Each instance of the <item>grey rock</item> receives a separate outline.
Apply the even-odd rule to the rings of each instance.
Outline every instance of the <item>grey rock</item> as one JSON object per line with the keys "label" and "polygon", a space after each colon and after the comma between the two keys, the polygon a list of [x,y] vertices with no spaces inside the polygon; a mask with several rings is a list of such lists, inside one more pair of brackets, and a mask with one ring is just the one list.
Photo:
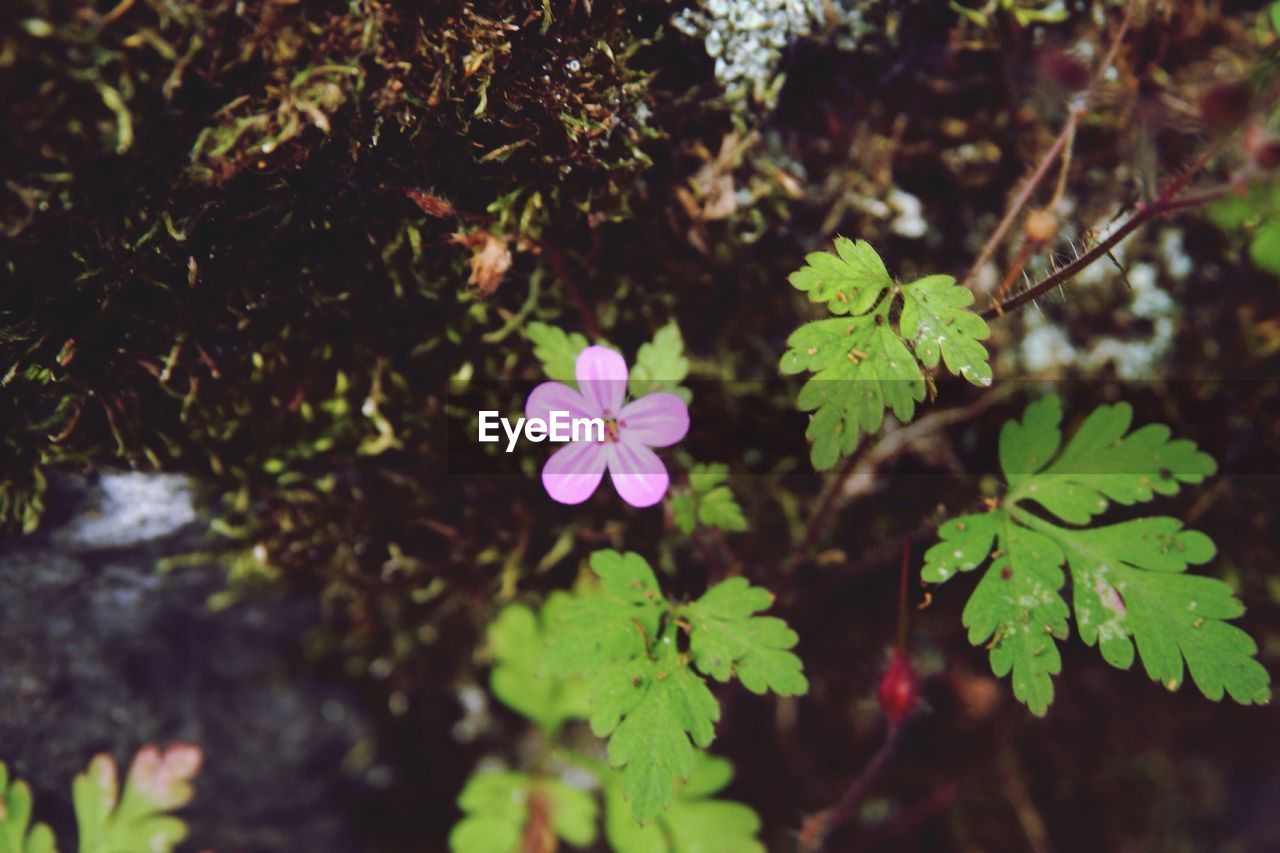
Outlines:
{"label": "grey rock", "polygon": [[204,602],[223,585],[224,569],[214,564],[159,575],[154,566],[162,556],[206,550],[211,546],[197,521],[192,485],[182,477],[130,473],[92,479],[62,476],[52,483],[49,518],[54,528],[28,538],[0,540],[0,694],[0,758],[35,788],[38,818],[53,823],[64,849],[75,847],[70,792],[73,778],[97,752],[109,752],[122,768],[143,743],[195,742],[206,753],[193,804],[186,812],[196,850],[326,853],[359,849],[357,819],[367,783],[347,777],[339,768],[354,746],[373,737],[370,718],[343,682],[318,676],[299,664],[301,639],[320,620],[316,602],[298,598],[247,601],[215,613]]}

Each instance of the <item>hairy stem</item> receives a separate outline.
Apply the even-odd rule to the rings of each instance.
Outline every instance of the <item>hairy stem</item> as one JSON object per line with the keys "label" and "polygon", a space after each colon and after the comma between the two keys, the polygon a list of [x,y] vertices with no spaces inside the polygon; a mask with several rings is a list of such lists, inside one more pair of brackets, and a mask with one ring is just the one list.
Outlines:
{"label": "hairy stem", "polygon": [[990,319],[1027,303],[1073,278],[1094,262],[1103,257],[1138,228],[1153,218],[1180,210],[1201,205],[1220,198],[1230,191],[1230,185],[1225,185],[1202,192],[1177,198],[1170,194],[1185,185],[1184,177],[1152,203],[1139,205],[1134,214],[1106,237],[1072,262],[1058,269],[1036,285],[988,308],[980,315],[985,319]]}
{"label": "hairy stem", "polygon": [[[1047,175],[1055,160],[1062,159],[1054,193],[1048,207],[1053,207],[1062,196],[1071,160],[1071,151],[1079,121],[1087,111],[1093,93],[1091,88],[1083,99],[1071,105],[1067,119],[1050,149],[1044,154],[1037,166],[981,249],[978,257],[961,283],[968,286],[979,270],[992,256],[1019,215],[1028,203],[1032,194]],[[1130,24],[1132,9],[1126,6],[1125,13],[1102,62],[1094,72],[1094,80],[1100,79],[1113,64]],[[1011,271],[1010,280],[1017,274]]]}
{"label": "hairy stem", "polygon": [[1071,111],[1064,126],[1050,148],[1041,159],[1038,165],[1011,204],[995,229],[984,244],[976,260],[960,283],[966,286],[973,280],[977,273],[990,259],[1030,199],[1035,190],[1047,175],[1055,161],[1059,158],[1068,142],[1074,138],[1075,126],[1084,110],[1083,105]]}

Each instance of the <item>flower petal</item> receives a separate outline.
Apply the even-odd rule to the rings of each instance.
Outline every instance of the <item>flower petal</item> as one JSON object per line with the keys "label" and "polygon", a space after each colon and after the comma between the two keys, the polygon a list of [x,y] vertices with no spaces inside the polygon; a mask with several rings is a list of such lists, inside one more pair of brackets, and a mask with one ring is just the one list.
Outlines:
{"label": "flower petal", "polygon": [[669,476],[662,462],[654,452],[643,445],[622,440],[616,443],[607,444],[608,465],[612,482],[621,497],[629,504],[635,507],[646,507],[654,505],[661,500],[669,485]]}
{"label": "flower petal", "polygon": [[591,496],[601,481],[607,462],[604,445],[592,442],[574,442],[566,445],[555,452],[547,461],[542,471],[542,481],[551,499],[564,504],[579,504]]}
{"label": "flower petal", "polygon": [[682,400],[672,394],[659,392],[647,395],[631,402],[623,407],[619,415],[619,428],[629,441],[634,441],[649,447],[667,447],[680,441],[687,434],[690,422],[688,408]]}
{"label": "flower petal", "polygon": [[540,384],[531,391],[525,404],[525,417],[529,419],[538,418],[549,423],[552,411],[567,411],[571,418],[584,418],[600,417],[600,412],[592,411],[593,407],[579,392],[561,383],[549,381]]}
{"label": "flower petal", "polygon": [[603,416],[616,416],[625,397],[628,375],[627,367],[624,358],[615,351],[599,346],[590,346],[578,355],[575,365],[575,376],[584,396],[588,402],[598,408]]}

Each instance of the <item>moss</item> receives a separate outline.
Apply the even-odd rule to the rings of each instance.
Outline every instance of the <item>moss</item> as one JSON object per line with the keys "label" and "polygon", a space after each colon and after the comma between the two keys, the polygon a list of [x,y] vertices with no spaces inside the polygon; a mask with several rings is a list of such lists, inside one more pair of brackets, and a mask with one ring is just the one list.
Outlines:
{"label": "moss", "polygon": [[[417,650],[451,632],[470,637],[494,589],[509,595],[520,567],[565,547],[555,534],[610,536],[603,518],[553,514],[536,522],[521,506],[537,483],[449,476],[444,434],[447,376],[535,375],[518,333],[523,317],[549,321],[589,335],[602,331],[628,351],[677,314],[704,376],[767,380],[795,309],[781,283],[799,256],[838,230],[892,241],[869,205],[900,183],[923,198],[933,234],[964,235],[982,212],[999,209],[1023,165],[998,153],[1040,144],[1035,129],[1011,120],[1005,78],[1026,70],[989,45],[949,50],[951,26],[915,0],[874,4],[887,32],[860,37],[856,54],[831,45],[796,47],[775,114],[745,114],[724,103],[703,48],[663,27],[674,9],[660,0],[602,3],[484,0],[425,3],[233,0],[125,0],[114,5],[18,0],[0,42],[0,90],[9,132],[0,133],[0,256],[5,284],[0,316],[0,522],[32,529],[41,514],[42,466],[117,464],[197,473],[227,534],[233,588],[285,581],[322,592],[338,628],[330,637],[356,665],[410,666]],[[487,299],[467,288],[470,236],[483,231],[504,243],[513,265]],[[970,255],[961,238],[939,244],[886,243],[902,274],[959,268]],[[996,151],[971,188],[946,170],[944,145]],[[1082,158],[1112,166],[1112,127],[1081,140]],[[768,385],[760,404],[790,418],[788,395]],[[637,521],[632,535],[658,534]]]}
{"label": "moss", "polygon": [[[568,3],[440,2],[415,11],[389,2],[231,2],[227,0],[129,0],[94,11],[79,3],[21,0],[0,43],[0,87],[10,132],[0,134],[0,256],[7,285],[0,311],[0,523],[30,531],[40,522],[45,466],[124,465],[191,472],[200,478],[226,541],[229,590],[215,604],[280,581],[318,591],[334,617],[328,639],[362,672],[376,661],[401,666],[450,627],[473,632],[468,593],[489,583],[483,566],[511,566],[509,555],[529,547],[529,521],[494,532],[451,490],[443,441],[444,379],[468,364],[484,376],[511,362],[493,343],[513,333],[515,312],[556,318],[561,297],[538,285],[553,261],[564,275],[583,274],[582,238],[629,217],[662,136],[651,116],[666,96],[652,86],[666,4],[646,1],[593,11]],[[487,302],[465,288],[470,251],[452,235],[484,227],[516,253],[506,284]],[[477,487],[483,505],[504,492],[493,483]]]}

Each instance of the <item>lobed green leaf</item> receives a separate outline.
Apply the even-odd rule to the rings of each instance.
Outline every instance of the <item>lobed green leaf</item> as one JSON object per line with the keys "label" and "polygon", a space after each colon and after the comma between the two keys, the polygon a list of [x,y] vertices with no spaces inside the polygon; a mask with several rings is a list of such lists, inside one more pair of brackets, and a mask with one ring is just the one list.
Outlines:
{"label": "lobed green leaf", "polygon": [[635,364],[629,373],[628,386],[630,398],[635,399],[657,391],[671,393],[688,403],[691,399],[691,392],[681,384],[689,373],[689,361],[684,355],[684,343],[678,326],[674,320],[657,330],[651,342],[640,345]]}
{"label": "lobed green leaf", "polygon": [[915,359],[886,323],[876,321],[884,315],[816,321],[801,327],[788,340],[789,351],[782,361],[784,374],[808,370],[815,373],[802,388],[797,401],[799,410],[814,412],[805,435],[811,443],[811,462],[820,470],[832,467],[840,457],[852,452],[862,434],[876,432],[883,423],[884,411],[889,407],[902,422],[914,417],[915,404],[925,398],[925,380]]}
{"label": "lobed green leaf", "polygon": [[56,853],[56,843],[52,831],[47,825],[40,823],[32,825],[33,799],[30,788],[24,780],[10,779],[7,766],[0,761],[0,849],[6,853]]}
{"label": "lobed green leaf", "polygon": [[1209,537],[1167,517],[1137,519],[1097,528],[1065,527],[1029,511],[1022,503],[1038,505],[1065,522],[1084,525],[1114,502],[1130,505],[1177,492],[1183,483],[1197,483],[1214,470],[1214,461],[1187,440],[1171,440],[1167,426],[1149,425],[1130,432],[1132,412],[1127,403],[1099,407],[1085,420],[1059,455],[1061,404],[1056,396],[1029,405],[1020,420],[1006,422],[999,438],[1000,461],[1010,488],[1003,502],[990,512],[957,517],[940,526],[940,540],[926,552],[921,578],[935,584],[991,561],[962,614],[972,644],[988,644],[993,672],[999,676],[1012,673],[1014,693],[1037,714],[1044,714],[1053,696],[1052,677],[1062,665],[1055,641],[1067,637],[1067,607],[1060,595],[1066,566],[1071,574],[1073,606],[1081,639],[1117,668],[1130,668],[1137,652],[1149,676],[1173,690],[1181,686],[1187,671],[1205,696],[1216,701],[1228,694],[1239,703],[1265,703],[1270,699],[1269,674],[1255,658],[1257,646],[1247,633],[1225,621],[1241,616],[1244,608],[1227,585],[1215,579],[1185,574],[1188,566],[1209,563],[1216,551]]}
{"label": "lobed green leaf", "polygon": [[804,694],[808,688],[801,661],[790,651],[798,641],[797,635],[780,619],[753,615],[769,608],[774,598],[767,590],[752,586],[742,577],[722,581],[683,611],[690,624],[690,647],[697,669],[724,683],[735,674],[749,691],[760,694],[770,691],[786,696]]}
{"label": "lobed green leaf", "polygon": [[892,287],[893,282],[881,258],[869,244],[861,240],[854,242],[840,236],[835,241],[836,254],[817,252],[806,255],[806,266],[791,274],[788,279],[792,286],[808,295],[811,301],[826,303],[833,314],[864,314],[872,308],[886,289]]}
{"label": "lobed green leaf", "polygon": [[[811,445],[811,460],[816,469],[825,470],[855,449],[862,435],[879,430],[887,408],[902,422],[913,418],[916,404],[925,400],[926,380],[923,368],[933,369],[943,362],[948,370],[982,387],[991,384],[992,374],[983,340],[990,336],[986,322],[970,309],[974,296],[949,276],[929,276],[905,285],[895,285],[878,255],[867,243],[837,239],[837,254],[815,253],[806,257],[807,265],[789,278],[792,284],[815,301],[825,302],[836,318],[815,321],[802,326],[790,336],[779,367],[783,374],[814,373],[798,393],[798,409],[813,413],[806,433]],[[900,300],[902,307],[895,326],[892,313]]]}
{"label": "lobed green leaf", "polygon": [[525,605],[515,604],[505,607],[487,630],[487,641],[495,662],[490,677],[491,692],[502,702],[537,723],[546,731],[554,733],[565,720],[587,716],[586,684],[553,677],[549,671],[547,630],[571,604],[571,597],[557,591],[548,598],[540,617]]}
{"label": "lobed green leaf", "polygon": [[988,362],[988,352],[981,342],[990,336],[986,321],[968,308],[974,301],[973,293],[955,282],[953,277],[945,275],[931,275],[901,287],[903,305],[899,326],[902,336],[911,342],[916,355],[925,367],[934,369],[942,358],[948,371],[980,386],[990,386],[993,372]]}
{"label": "lobed green leaf", "polygon": [[168,813],[189,803],[194,794],[190,781],[198,772],[202,757],[200,750],[191,745],[175,744],[163,752],[152,746],[143,747],[135,756],[130,766],[123,792],[118,790],[116,765],[109,755],[103,754],[94,758],[85,772],[76,777],[73,784],[73,799],[79,832],[81,853],[116,853],[120,851],[146,850],[155,853],[168,853],[187,837],[186,823]]}
{"label": "lobed green leaf", "polygon": [[458,804],[465,817],[454,826],[449,838],[450,849],[456,853],[507,853],[520,849],[525,830],[535,811],[543,811],[554,834],[571,845],[586,846],[595,843],[598,805],[592,794],[554,779],[535,778],[521,772],[485,772],[471,776],[459,797]]}
{"label": "lobed green leaf", "polygon": [[1055,640],[1067,638],[1068,606],[1059,593],[1066,579],[1058,567],[1062,561],[1061,550],[1050,538],[1014,524],[1002,513],[997,513],[999,554],[978,584],[962,614],[962,622],[968,629],[970,642],[976,645],[987,643],[993,673],[999,677],[1012,673],[1014,695],[1040,717],[1045,713],[1053,697],[1052,677],[1061,670],[1061,659]]}
{"label": "lobed green leaf", "polygon": [[1144,518],[1090,530],[1057,533],[1072,574],[1079,635],[1088,646],[1098,645],[1105,660],[1118,668],[1129,669],[1134,658],[1134,642],[1149,676],[1173,691],[1183,684],[1184,663],[1204,696],[1217,701],[1227,692],[1241,704],[1266,703],[1270,698],[1269,675],[1255,659],[1256,645],[1244,631],[1223,621],[1242,616],[1244,608],[1227,585],[1216,579],[1185,574],[1186,567],[1210,562],[1216,550],[1211,540],[1199,531],[1187,530],[1174,518]]}
{"label": "lobed green leaf", "polygon": [[[1060,404],[1054,396],[1048,402],[1028,409],[1026,424],[1015,428],[1006,427],[1001,434],[1001,460],[1011,484],[1009,502],[1028,500],[1039,504],[1062,520],[1074,524],[1084,524],[1107,509],[1111,501],[1127,506],[1152,500],[1155,495],[1175,495],[1183,484],[1197,484],[1217,470],[1214,461],[1188,440],[1170,440],[1170,428],[1161,424],[1147,425],[1129,433],[1133,409],[1126,403],[1100,406],[1082,423],[1057,459],[1045,466],[1039,454],[1049,445],[1041,433],[1055,435],[1061,415]],[[1028,469],[1018,463],[1041,464],[1042,468]]]}
{"label": "lobed green leaf", "polygon": [[631,816],[618,781],[607,783],[605,789],[606,815],[606,833],[610,846],[619,853],[764,853],[765,848],[758,838],[761,822],[754,810],[740,803],[711,798],[732,780],[733,768],[729,761],[703,753],[697,758],[688,781],[682,786],[666,810],[649,824],[640,824]]}
{"label": "lobed green leaf", "polygon": [[544,371],[548,379],[576,388],[575,367],[577,356],[589,346],[589,342],[583,335],[576,333],[568,333],[557,327],[536,321],[528,324],[525,331],[528,338],[534,346],[534,355],[542,363]]}
{"label": "lobed green leaf", "polygon": [[609,736],[607,753],[610,765],[622,769],[622,791],[638,821],[645,823],[656,817],[675,795],[677,784],[691,773],[696,755],[694,747],[707,748],[714,737],[714,726],[720,715],[718,703],[702,679],[693,674],[677,657],[673,638],[664,638],[661,656],[627,672],[627,689],[619,679],[610,682],[610,691],[631,693],[619,700],[607,719],[597,727],[598,717],[592,717],[592,727],[598,736]]}

